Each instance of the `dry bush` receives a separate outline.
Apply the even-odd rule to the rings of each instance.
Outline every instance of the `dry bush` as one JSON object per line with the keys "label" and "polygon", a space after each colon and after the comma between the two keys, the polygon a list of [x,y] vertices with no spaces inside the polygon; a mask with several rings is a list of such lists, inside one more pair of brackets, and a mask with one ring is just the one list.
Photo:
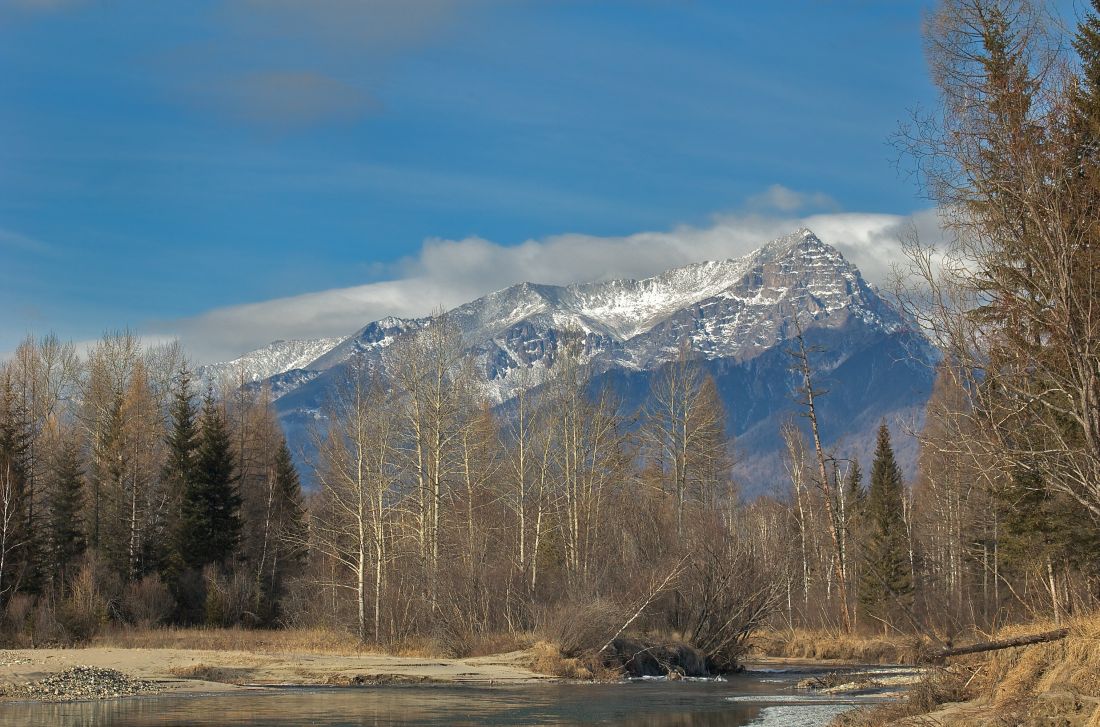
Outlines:
{"label": "dry bush", "polygon": [[122,609],[131,623],[141,628],[148,628],[161,624],[171,616],[174,605],[174,600],[167,585],[156,574],[150,574],[138,581],[130,583],[126,588],[122,598]]}
{"label": "dry bush", "polygon": [[761,565],[756,554],[747,542],[730,534],[726,528],[699,529],[691,546],[692,557],[680,578],[678,586],[683,597],[684,638],[704,653],[710,665],[718,672],[735,671],[746,648],[746,642],[775,608],[780,598],[779,584],[772,573]]}
{"label": "dry bush", "polygon": [[611,639],[629,616],[621,606],[603,598],[565,601],[544,611],[537,630],[544,639],[557,646],[561,654],[568,658],[576,657],[595,652]]}
{"label": "dry bush", "polygon": [[27,625],[34,608],[34,599],[28,594],[17,593],[9,599],[3,615],[3,630],[5,642],[18,646],[29,645],[27,638]]}
{"label": "dry bush", "polygon": [[255,624],[258,619],[252,609],[258,601],[255,581],[242,570],[234,570],[224,575],[215,565],[209,565],[204,571],[203,576],[206,587],[205,612],[205,622],[209,625],[226,627],[241,624]]}
{"label": "dry bush", "polygon": [[565,679],[590,680],[599,672],[590,661],[582,658],[564,656],[559,648],[553,644],[545,641],[539,641],[530,648],[530,659],[527,665],[532,671]]}
{"label": "dry bush", "polygon": [[92,637],[108,623],[115,608],[115,603],[121,586],[116,576],[100,564],[96,558],[90,556],[81,568],[71,583],[69,596],[62,601],[57,611],[57,619],[70,642],[82,642]]}
{"label": "dry bush", "polygon": [[473,657],[489,656],[525,650],[530,649],[536,639],[530,634],[524,633],[518,634],[506,632],[476,634],[471,643],[468,656]]}

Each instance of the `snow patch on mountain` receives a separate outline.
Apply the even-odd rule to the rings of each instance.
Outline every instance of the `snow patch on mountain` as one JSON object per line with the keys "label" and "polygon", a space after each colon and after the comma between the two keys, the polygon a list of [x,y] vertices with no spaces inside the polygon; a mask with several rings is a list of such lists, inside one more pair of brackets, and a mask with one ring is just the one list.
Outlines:
{"label": "snow patch on mountain", "polygon": [[205,385],[219,386],[223,381],[231,384],[259,382],[296,369],[309,369],[314,360],[343,342],[345,338],[321,338],[302,340],[277,340],[262,348],[249,352],[234,360],[202,366],[197,371],[198,379]]}
{"label": "snow patch on mountain", "polygon": [[[676,357],[681,341],[689,341],[695,352],[707,359],[749,360],[792,336],[796,322],[802,328],[840,328],[853,318],[887,335],[911,326],[865,282],[857,269],[805,227],[769,243],[741,258],[695,263],[640,280],[622,279],[558,286],[523,282],[472,301],[445,313],[459,331],[482,373],[486,394],[497,403],[506,401],[522,387],[539,384],[548,373],[561,337],[574,334],[584,336],[585,357],[598,369],[652,370]],[[291,392],[357,355],[378,359],[394,341],[431,323],[432,317],[409,319],[389,317],[371,323],[345,339],[278,342],[231,362],[206,367],[217,375],[243,367],[252,381],[271,378],[276,398]]]}

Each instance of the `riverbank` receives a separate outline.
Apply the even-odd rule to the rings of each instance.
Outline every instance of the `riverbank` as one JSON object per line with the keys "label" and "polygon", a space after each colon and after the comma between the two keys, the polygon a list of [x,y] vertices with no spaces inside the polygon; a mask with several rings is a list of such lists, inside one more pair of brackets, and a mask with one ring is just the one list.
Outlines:
{"label": "riverbank", "polygon": [[[152,683],[158,691],[193,692],[209,693],[275,685],[330,686],[397,683],[489,684],[525,684],[554,678],[531,670],[536,656],[530,650],[464,659],[424,658],[365,653],[348,655],[317,653],[269,653],[245,651],[168,648],[132,648],[91,647],[85,648],[17,649],[0,652],[0,687],[8,700],[42,698],[26,687],[79,666],[115,670],[129,679]],[[66,680],[58,680],[59,693],[49,697],[57,700],[93,698],[97,697],[75,688],[70,694],[65,691]]]}
{"label": "riverbank", "polygon": [[[857,711],[838,719],[837,724],[846,727],[877,727],[881,725],[940,725],[944,727],[980,727],[1009,724],[1025,726],[1100,727],[1100,613],[1072,619],[1061,625],[1069,629],[1066,639],[955,658],[943,667],[933,670],[898,703]],[[1056,625],[1046,622],[1011,626],[991,635],[994,640],[1051,630]]]}

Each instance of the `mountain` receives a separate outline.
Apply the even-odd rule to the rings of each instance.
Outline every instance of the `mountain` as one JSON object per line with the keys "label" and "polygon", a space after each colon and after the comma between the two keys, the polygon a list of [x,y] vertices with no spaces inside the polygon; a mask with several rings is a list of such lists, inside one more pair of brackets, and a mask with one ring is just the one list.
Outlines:
{"label": "mountain", "polygon": [[[447,315],[459,328],[493,403],[505,404],[521,386],[539,385],[549,374],[558,342],[566,332],[581,332],[597,384],[613,386],[628,409],[641,404],[655,375],[674,358],[686,338],[716,382],[727,409],[739,464],[737,474],[746,495],[774,491],[782,486],[779,424],[798,410],[792,393],[797,386],[787,351],[798,319],[810,344],[822,351],[813,358],[821,387],[830,390],[820,403],[825,444],[867,460],[879,420],[917,423],[930,393],[936,352],[916,329],[864,281],[858,270],[808,229],[800,229],[741,258],[688,265],[641,280],[616,280],[560,286],[521,283],[452,309]],[[289,437],[302,443],[304,425],[315,419],[353,354],[377,360],[393,341],[425,326],[430,318],[404,319],[390,317],[371,323],[344,340],[317,342],[318,355],[309,362],[283,354],[286,341],[244,356],[267,375]],[[911,469],[916,447],[899,436],[899,459]],[[294,342],[305,352],[308,342]]]}
{"label": "mountain", "polygon": [[223,381],[251,383],[260,382],[288,371],[306,368],[319,357],[330,351],[346,339],[338,338],[322,338],[306,340],[277,340],[260,349],[255,350],[231,361],[201,366],[196,370],[197,378],[203,386],[209,385],[218,385]]}

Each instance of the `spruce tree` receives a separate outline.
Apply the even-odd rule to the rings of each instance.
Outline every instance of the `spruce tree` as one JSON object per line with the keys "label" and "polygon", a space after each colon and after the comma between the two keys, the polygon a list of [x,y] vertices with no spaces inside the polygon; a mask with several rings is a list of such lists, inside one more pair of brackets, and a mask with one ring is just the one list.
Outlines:
{"label": "spruce tree", "polygon": [[70,575],[74,573],[78,562],[87,547],[81,519],[84,496],[84,478],[79,439],[73,436],[63,441],[54,456],[50,471],[48,523],[48,563],[57,584],[64,588]]}
{"label": "spruce tree", "polygon": [[903,486],[901,473],[895,459],[888,428],[884,421],[879,428],[876,449],[864,511],[865,539],[863,550],[864,555],[859,581],[858,598],[863,613],[888,629],[900,612],[904,612],[911,604],[913,591],[913,576],[907,553],[903,513]]}
{"label": "spruce tree", "polygon": [[280,443],[275,453],[271,471],[273,495],[272,516],[274,530],[269,562],[264,564],[265,572],[261,574],[261,602],[258,610],[262,624],[271,624],[279,614],[279,602],[284,593],[287,579],[302,568],[306,555],[305,540],[307,529],[306,514],[299,477],[284,436],[279,436]]}
{"label": "spruce tree", "polygon": [[865,504],[866,493],[863,487],[863,474],[858,459],[853,458],[844,484],[845,492],[845,500],[848,506],[849,522],[859,517]]}
{"label": "spruce tree", "polygon": [[1100,0],[1091,0],[1092,11],[1086,13],[1079,23],[1076,34],[1072,43],[1081,61],[1079,82],[1071,95],[1077,120],[1085,125],[1080,130],[1094,139],[1100,136]]}
{"label": "spruce tree", "polygon": [[237,478],[228,427],[212,393],[208,392],[203,403],[191,478],[186,478],[180,509],[177,545],[177,555],[180,562],[187,567],[199,569],[208,564],[225,564],[233,555],[239,539],[241,526],[239,511],[241,500],[236,485]]}
{"label": "spruce tree", "polygon": [[279,535],[288,559],[296,563],[300,562],[304,556],[304,544],[307,527],[305,509],[300,481],[286,440],[283,436],[275,456],[274,469],[279,500],[279,515],[280,531]]}
{"label": "spruce tree", "polygon": [[170,414],[171,418],[171,429],[166,441],[168,451],[162,473],[169,495],[174,501],[179,502],[188,485],[194,479],[195,463],[195,453],[197,445],[196,410],[191,385],[191,374],[185,367],[180,373],[176,382]]}

